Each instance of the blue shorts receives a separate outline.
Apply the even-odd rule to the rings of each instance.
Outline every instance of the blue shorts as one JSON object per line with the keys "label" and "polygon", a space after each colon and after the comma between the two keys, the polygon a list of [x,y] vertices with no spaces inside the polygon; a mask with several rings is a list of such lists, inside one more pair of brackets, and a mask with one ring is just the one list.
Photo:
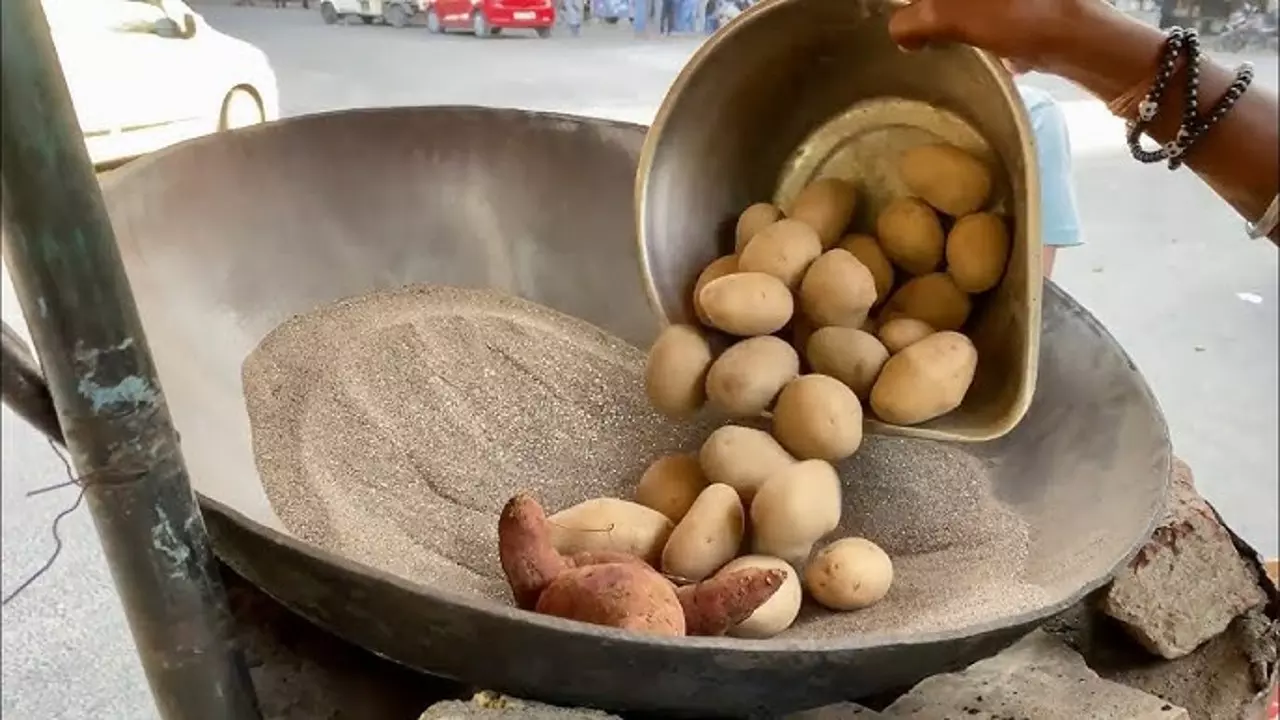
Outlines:
{"label": "blue shorts", "polygon": [[1018,89],[1028,110],[1037,150],[1041,187],[1042,228],[1041,233],[1043,246],[1068,247],[1082,244],[1072,173],[1071,145],[1065,116],[1054,98],[1043,90],[1019,85]]}

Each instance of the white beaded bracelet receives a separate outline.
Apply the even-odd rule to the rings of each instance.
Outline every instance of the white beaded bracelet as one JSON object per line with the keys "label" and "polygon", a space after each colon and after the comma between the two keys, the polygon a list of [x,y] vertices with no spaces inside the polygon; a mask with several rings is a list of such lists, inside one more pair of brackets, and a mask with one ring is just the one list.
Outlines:
{"label": "white beaded bracelet", "polygon": [[1270,236],[1280,222],[1280,193],[1273,200],[1260,219],[1255,223],[1247,225],[1248,230],[1248,234],[1251,239],[1256,239]]}

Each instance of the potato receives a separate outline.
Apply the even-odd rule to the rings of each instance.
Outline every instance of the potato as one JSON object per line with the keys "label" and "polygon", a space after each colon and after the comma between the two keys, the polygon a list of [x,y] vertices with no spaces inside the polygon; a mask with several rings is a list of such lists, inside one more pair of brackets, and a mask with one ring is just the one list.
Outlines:
{"label": "potato", "polygon": [[699,583],[679,587],[676,591],[677,597],[684,610],[686,633],[690,636],[721,636],[745,620],[766,603],[782,588],[787,576],[781,569],[742,568],[728,573],[723,572]]}
{"label": "potato", "polygon": [[685,515],[697,497],[708,484],[695,453],[683,453],[659,458],[646,469],[640,479],[635,492],[635,502],[660,512],[677,524]]}
{"label": "potato", "polygon": [[806,350],[806,357],[813,372],[833,377],[848,386],[860,400],[865,401],[882,366],[889,356],[889,352],[875,336],[858,329],[831,326],[819,329],[810,337]]}
{"label": "potato", "polygon": [[912,276],[934,272],[943,260],[945,248],[945,237],[941,223],[934,210],[920,200],[913,198],[900,198],[893,201],[882,210],[876,221],[876,229],[880,246],[891,262]]}
{"label": "potato", "polygon": [[588,500],[551,515],[548,519],[551,531],[551,543],[562,556],[576,553],[606,551],[620,552],[638,556],[656,567],[674,525],[669,518],[660,512],[640,504],[616,498],[605,497]]}
{"label": "potato", "polygon": [[866,608],[880,601],[888,592],[893,580],[893,563],[884,551],[872,542],[863,538],[842,538],[818,550],[804,568],[804,584],[810,595],[815,601],[831,610],[846,611]]}
{"label": "potato", "polygon": [[798,376],[800,361],[796,350],[786,341],[774,336],[761,336],[744,340],[730,347],[711,366],[706,377],[706,393],[711,406],[731,417],[743,418],[757,416],[768,408],[786,383]]}
{"label": "potato", "polygon": [[535,608],[537,613],[659,636],[681,637],[686,634],[685,611],[672,583],[651,568],[637,563],[606,563],[570,569],[557,576],[542,593]]}
{"label": "potato", "polygon": [[860,234],[848,235],[840,242],[839,247],[849,252],[866,266],[874,278],[877,298],[875,302],[880,303],[887,299],[892,290],[894,283],[894,270],[891,262],[875,238],[869,235]]}
{"label": "potato", "polygon": [[883,309],[882,320],[886,321],[898,317],[909,317],[924,321],[936,330],[960,330],[966,322],[972,309],[972,302],[969,296],[956,286],[950,275],[939,272],[918,276],[903,284],[893,295]]}
{"label": "potato", "polygon": [[699,300],[711,325],[729,334],[741,336],[755,336],[772,334],[786,325],[791,318],[794,310],[793,296],[786,284],[771,275],[755,272],[740,272],[719,278],[708,283],[699,293]]}
{"label": "potato", "polygon": [[917,146],[904,152],[900,158],[899,167],[900,178],[911,192],[942,212],[957,218],[979,211],[986,203],[991,193],[993,179],[991,169],[982,161],[963,150],[954,146],[938,143]]}
{"label": "potato", "polygon": [[750,509],[753,552],[773,556],[795,564],[803,563],[815,543],[838,527],[842,508],[840,480],[833,466],[823,460],[806,460],[775,472],[756,494]]}
{"label": "potato", "polygon": [[852,219],[856,208],[856,188],[846,181],[835,178],[824,178],[812,182],[800,191],[794,199],[789,217],[806,223],[818,233],[824,249],[833,247],[844,233]]}
{"label": "potato", "polygon": [[861,326],[876,300],[875,280],[869,269],[848,251],[838,248],[826,252],[813,262],[801,283],[799,293],[800,304],[805,315],[818,327],[833,325],[856,328]]}
{"label": "potato", "polygon": [[991,289],[997,285],[1003,275],[1010,253],[1010,240],[1005,223],[999,216],[989,213],[975,213],[958,219],[947,236],[946,245],[947,271],[958,288],[968,293],[980,293]]}
{"label": "potato", "polygon": [[906,347],[886,362],[871,392],[870,401],[872,410],[883,421],[900,425],[915,425],[946,414],[959,406],[973,381],[978,359],[976,348],[968,337],[956,332],[942,331],[930,335]]}
{"label": "potato", "polygon": [[726,483],[737,490],[744,504],[750,503],[758,489],[772,473],[795,462],[794,458],[768,433],[757,429],[732,425],[726,425],[711,433],[699,451],[699,461],[704,474],[711,483]]}
{"label": "potato", "polygon": [[716,259],[701,272],[695,283],[692,295],[692,302],[695,315],[702,324],[711,326],[699,299],[699,295],[703,287],[712,281],[721,277],[738,272],[738,255],[727,255]]}
{"label": "potato", "polygon": [[797,378],[784,387],[777,399],[773,411],[772,430],[779,443],[796,458],[836,461],[852,455],[861,444],[863,416],[860,402],[852,390],[842,382],[832,377],[819,374],[809,374]]}
{"label": "potato", "polygon": [[646,395],[656,410],[672,418],[684,418],[695,414],[705,402],[705,378],[714,358],[707,337],[698,329],[688,325],[670,325],[662,331],[650,349],[647,359],[645,375]]}
{"label": "potato", "polygon": [[772,597],[737,625],[729,629],[728,634],[733,637],[762,639],[772,637],[787,629],[797,617],[802,604],[803,592],[798,574],[790,564],[778,558],[762,555],[747,555],[732,561],[722,568],[718,574],[726,574],[749,568],[780,571],[786,575],[782,585]]}
{"label": "potato", "polygon": [[915,318],[900,316],[887,321],[881,326],[878,332],[878,337],[880,341],[890,354],[895,354],[910,345],[933,333],[934,329],[927,323]]}
{"label": "potato", "polygon": [[741,214],[738,219],[735,230],[735,253],[741,253],[750,240],[758,233],[765,228],[781,219],[783,215],[781,210],[770,203],[760,202],[748,206]]}
{"label": "potato", "polygon": [[804,223],[793,219],[782,219],[759,231],[739,253],[739,271],[744,272],[762,272],[773,276],[782,281],[793,291],[797,288],[810,264],[822,254],[822,244],[816,231]]}
{"label": "potato", "polygon": [[661,566],[664,573],[690,581],[700,581],[710,576],[736,556],[741,546],[745,530],[745,514],[738,492],[729,485],[717,483],[707,486],[700,494],[688,512],[672,531],[662,553]]}

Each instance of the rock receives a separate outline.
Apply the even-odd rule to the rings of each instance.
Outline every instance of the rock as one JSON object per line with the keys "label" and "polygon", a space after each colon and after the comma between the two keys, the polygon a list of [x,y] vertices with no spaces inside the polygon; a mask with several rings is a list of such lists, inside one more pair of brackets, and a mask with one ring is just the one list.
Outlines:
{"label": "rock", "polygon": [[512,698],[488,691],[478,692],[469,702],[453,700],[435,703],[420,716],[419,720],[495,720],[503,718],[526,720],[621,720],[617,716],[597,710],[581,708],[565,708]]}
{"label": "rock", "polygon": [[1220,524],[1214,511],[1195,490],[1190,469],[1180,460],[1175,459],[1168,507],[1164,519],[1130,564],[1118,573],[1102,602],[1103,611],[1123,624],[1131,635],[1148,650],[1167,659],[1181,658],[1224,631],[1238,615],[1267,601],[1254,570],[1241,558],[1227,530]]}
{"label": "rock", "polygon": [[789,715],[783,720],[882,720],[885,716],[856,703],[845,702],[808,710]]}
{"label": "rock", "polygon": [[939,675],[924,680],[886,709],[882,715],[889,719],[943,720],[947,718],[970,720],[1083,720],[1190,720],[1187,711],[1148,694],[1101,678],[1088,667],[1082,657],[1053,636],[1038,629],[997,656],[974,664],[959,673]]}
{"label": "rock", "polygon": [[1045,629],[1058,635],[1084,658],[1089,667],[1104,678],[1150,694],[1185,709],[1193,720],[1255,720],[1261,716],[1245,712],[1260,690],[1252,680],[1251,657],[1265,655],[1265,648],[1250,625],[1252,611],[1238,618],[1227,631],[1202,645],[1194,652],[1176,660],[1169,661],[1151,654],[1130,637],[1117,622],[1097,610],[1097,598],[1091,596],[1046,624]]}

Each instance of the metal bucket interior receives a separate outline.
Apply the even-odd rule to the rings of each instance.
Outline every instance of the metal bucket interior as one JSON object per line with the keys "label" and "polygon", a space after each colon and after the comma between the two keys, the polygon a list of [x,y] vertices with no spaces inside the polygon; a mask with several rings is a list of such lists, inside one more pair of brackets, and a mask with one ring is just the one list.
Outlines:
{"label": "metal bucket interior", "polygon": [[104,178],[104,191],[131,283],[217,551],[226,562],[286,605],[351,641],[415,668],[520,695],[607,708],[707,714],[777,713],[894,688],[994,652],[1027,628],[1100,585],[1147,535],[1162,503],[1171,460],[1166,424],[1147,386],[1113,338],[1082,308],[1054,287],[1046,288],[1039,387],[1031,410],[1016,431],[993,443],[963,446],[995,469],[996,491],[1031,526],[1029,568],[1047,587],[1042,607],[958,631],[748,643],[727,639],[656,640],[527,613],[487,599],[459,595],[341,559],[290,536],[269,504],[255,467],[241,383],[241,364],[263,337],[290,317],[341,298],[423,282],[500,289],[586,320],[644,348],[659,329],[659,318],[645,299],[632,220],[633,178],[645,129],[619,123],[529,112],[475,108],[401,108],[304,117],[188,143],[126,166]]}

